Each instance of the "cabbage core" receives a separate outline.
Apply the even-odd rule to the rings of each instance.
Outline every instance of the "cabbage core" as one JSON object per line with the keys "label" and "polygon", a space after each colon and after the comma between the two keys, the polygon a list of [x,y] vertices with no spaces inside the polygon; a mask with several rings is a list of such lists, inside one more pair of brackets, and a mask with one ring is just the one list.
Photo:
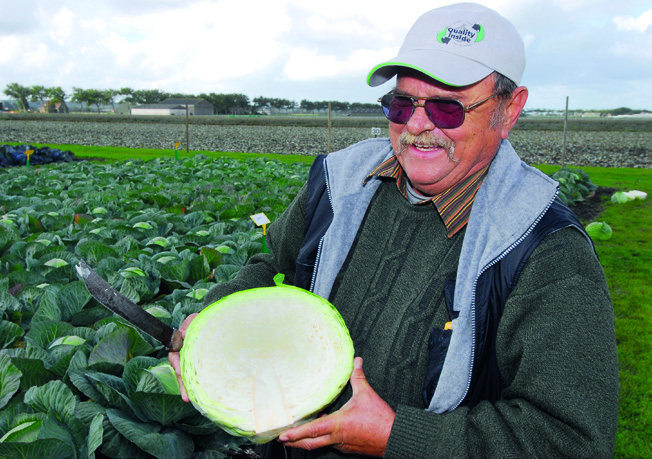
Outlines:
{"label": "cabbage core", "polygon": [[208,306],[190,323],[181,353],[181,365],[182,377],[190,400],[198,410],[233,435],[245,436],[257,443],[263,443],[271,440],[288,428],[305,422],[336,398],[347,383],[352,370],[354,351],[349,333],[338,311],[325,299],[299,288],[281,285],[275,287],[251,289],[232,294]]}

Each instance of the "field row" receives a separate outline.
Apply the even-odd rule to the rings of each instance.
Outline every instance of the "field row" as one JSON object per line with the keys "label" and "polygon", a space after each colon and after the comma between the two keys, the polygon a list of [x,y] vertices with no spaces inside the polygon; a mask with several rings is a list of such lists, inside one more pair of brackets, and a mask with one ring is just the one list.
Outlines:
{"label": "field row", "polygon": [[[514,130],[510,136],[510,140],[523,160],[531,164],[560,164],[565,161],[567,165],[581,166],[652,168],[652,132],[605,132],[572,131],[567,134],[565,159],[563,153],[564,133],[557,131],[529,130]],[[314,155],[328,152],[338,150],[359,141],[372,137],[370,128],[363,127],[335,127],[331,129],[330,140],[328,128],[293,126],[196,125],[191,123],[188,132],[190,151],[219,151]],[[0,121],[0,142],[14,142],[56,144],[69,144],[139,148],[173,149],[176,142],[180,142],[180,149],[186,149],[186,127],[182,124],[156,123],[105,123],[93,122],[8,120],[4,119]],[[387,125],[380,122],[381,136],[387,136]]]}

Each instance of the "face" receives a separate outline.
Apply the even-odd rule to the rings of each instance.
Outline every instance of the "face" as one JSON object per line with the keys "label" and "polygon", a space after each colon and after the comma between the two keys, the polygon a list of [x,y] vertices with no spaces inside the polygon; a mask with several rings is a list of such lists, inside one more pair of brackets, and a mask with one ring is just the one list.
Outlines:
{"label": "face", "polygon": [[[418,107],[407,124],[390,123],[389,130],[390,139],[399,161],[408,176],[413,187],[422,194],[427,195],[439,194],[489,164],[494,157],[503,138],[507,137],[509,129],[505,130],[505,120],[490,129],[492,113],[498,101],[494,98],[467,112],[463,124],[455,129],[439,129],[428,118],[423,107]],[[466,106],[482,100],[493,94],[494,78],[490,76],[473,85],[460,88],[452,87],[418,74],[407,74],[398,76],[395,92],[417,98],[429,98],[436,97],[456,99]]]}

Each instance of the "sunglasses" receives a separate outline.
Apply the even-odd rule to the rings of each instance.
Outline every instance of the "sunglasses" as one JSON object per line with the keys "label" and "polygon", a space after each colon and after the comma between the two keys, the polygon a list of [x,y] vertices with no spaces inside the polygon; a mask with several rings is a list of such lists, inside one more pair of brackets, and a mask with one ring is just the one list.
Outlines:
{"label": "sunglasses", "polygon": [[[417,107],[423,107],[430,121],[437,127],[441,129],[453,129],[462,125],[465,118],[465,113],[497,96],[497,92],[487,98],[469,106],[465,106],[459,101],[454,99],[436,98],[416,98],[408,96],[395,94],[391,92],[378,99],[381,104],[385,115],[390,122],[401,124],[407,124],[414,113]],[[424,103],[417,103],[422,99]]]}

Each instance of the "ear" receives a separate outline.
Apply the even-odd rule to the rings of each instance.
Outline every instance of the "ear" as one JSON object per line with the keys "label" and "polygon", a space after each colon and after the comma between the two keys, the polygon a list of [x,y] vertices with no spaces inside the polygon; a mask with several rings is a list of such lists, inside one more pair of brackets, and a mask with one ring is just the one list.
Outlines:
{"label": "ear", "polygon": [[515,124],[524,107],[527,100],[528,94],[527,88],[522,86],[515,89],[510,100],[506,104],[504,117],[501,130],[502,138],[506,139],[509,133]]}

